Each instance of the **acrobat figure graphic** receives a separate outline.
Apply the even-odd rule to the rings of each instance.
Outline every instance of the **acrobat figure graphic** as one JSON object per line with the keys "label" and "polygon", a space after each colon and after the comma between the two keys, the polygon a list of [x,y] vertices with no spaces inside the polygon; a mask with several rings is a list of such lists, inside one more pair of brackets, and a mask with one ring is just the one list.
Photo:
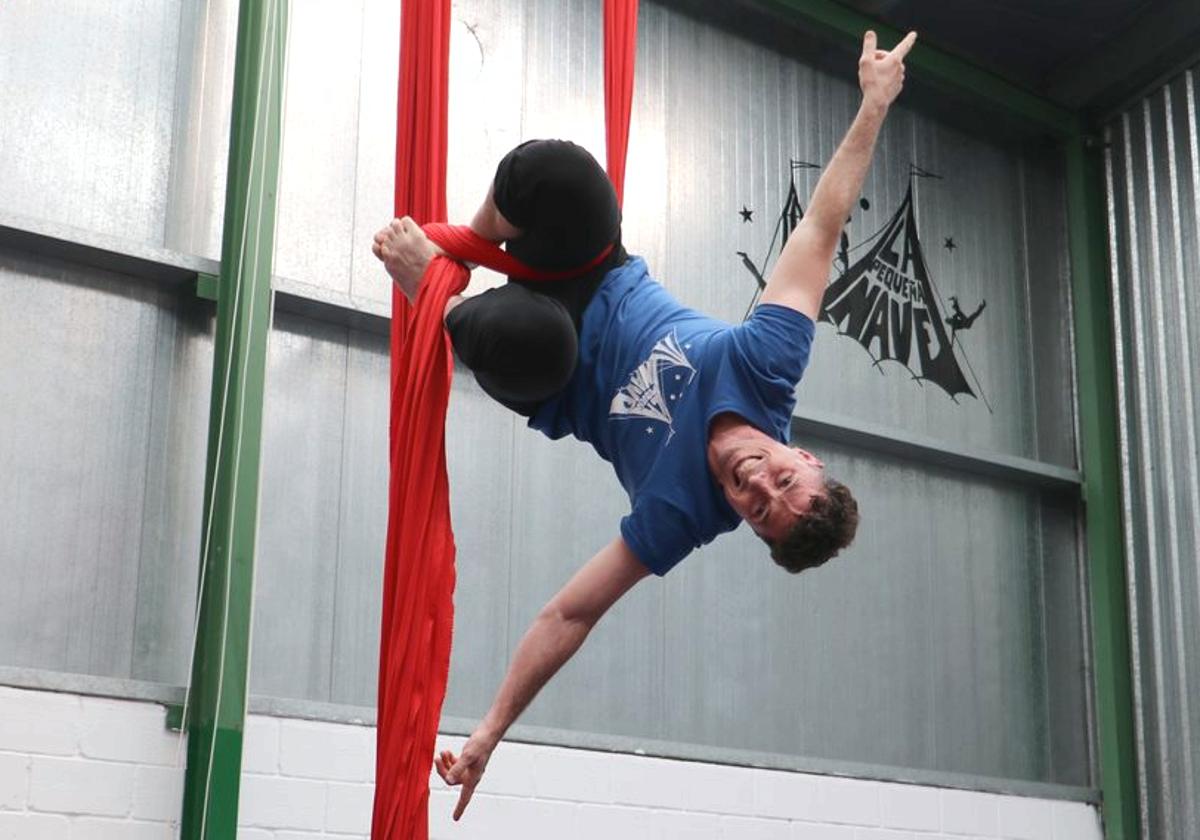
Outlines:
{"label": "acrobat figure graphic", "polygon": [[[524,142],[501,160],[487,196],[470,225],[478,235],[505,245],[523,263],[548,272],[577,272],[569,279],[541,283],[516,279],[472,297],[452,297],[445,308],[445,324],[456,353],[488,395],[528,419],[528,425],[554,439],[574,435],[612,465],[631,503],[611,542],[585,563],[540,612],[517,647],[492,705],[457,757],[444,751],[434,765],[447,784],[463,786],[454,816],[461,817],[499,741],[533,698],[573,654],[612,605],[647,575],[664,575],[692,551],[745,522],[769,545],[773,560],[793,574],[822,565],[851,542],[858,526],[858,506],[847,487],[828,477],[818,456],[789,444],[796,386],[806,368],[831,264],[848,214],[860,194],[887,112],[904,85],[904,60],[917,38],[912,32],[891,51],[877,50],[875,33],[867,32],[859,65],[861,106],[776,262],[748,321],[735,325],[707,317],[678,303],[650,274],[644,260],[627,254],[621,242],[620,211],[612,185],[591,155],[572,143],[550,140]],[[412,219],[395,219],[375,235],[373,251],[405,295],[415,300],[427,264],[439,251]]]}
{"label": "acrobat figure graphic", "polygon": [[766,287],[767,283],[761,272],[746,252],[737,250],[736,254],[740,257],[745,268],[751,272],[757,284],[757,290],[752,302],[752,306],[756,305],[759,297]]}
{"label": "acrobat figure graphic", "polygon": [[976,310],[968,316],[961,310],[957,296],[949,296],[954,314],[944,320],[952,329],[951,341],[953,341],[958,331],[970,329],[975,321],[986,307],[986,300],[982,300]]}

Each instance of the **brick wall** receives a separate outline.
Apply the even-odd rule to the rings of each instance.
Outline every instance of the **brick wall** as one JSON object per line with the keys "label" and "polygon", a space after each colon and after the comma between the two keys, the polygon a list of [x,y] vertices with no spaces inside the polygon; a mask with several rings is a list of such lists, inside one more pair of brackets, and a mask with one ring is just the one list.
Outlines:
{"label": "brick wall", "polygon": [[178,821],[182,787],[180,737],[165,728],[165,707],[156,704],[0,687],[0,840],[164,840],[173,836],[172,821]]}
{"label": "brick wall", "polygon": [[[449,817],[458,796],[432,777],[430,836],[438,840],[500,839],[550,840],[912,840],[1101,840],[1096,810],[1084,804],[519,744],[505,744],[495,753],[482,786],[463,821],[456,826]],[[0,840],[145,840],[174,837],[181,794],[179,737],[165,729],[165,710],[157,704],[0,688]],[[251,715],[246,730],[238,840],[348,840],[365,837],[369,829],[374,765],[374,730],[368,727]],[[439,748],[460,749],[462,738],[440,737]]]}

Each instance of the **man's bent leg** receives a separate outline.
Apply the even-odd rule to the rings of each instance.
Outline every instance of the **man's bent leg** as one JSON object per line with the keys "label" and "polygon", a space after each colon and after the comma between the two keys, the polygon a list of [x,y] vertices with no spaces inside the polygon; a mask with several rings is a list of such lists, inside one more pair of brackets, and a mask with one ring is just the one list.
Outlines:
{"label": "man's bent leg", "polygon": [[445,322],[458,358],[473,371],[482,389],[503,405],[525,416],[531,416],[539,404],[561,391],[573,376],[578,354],[578,339],[571,315],[562,303],[546,295],[536,293],[520,285],[510,283],[447,307]]}

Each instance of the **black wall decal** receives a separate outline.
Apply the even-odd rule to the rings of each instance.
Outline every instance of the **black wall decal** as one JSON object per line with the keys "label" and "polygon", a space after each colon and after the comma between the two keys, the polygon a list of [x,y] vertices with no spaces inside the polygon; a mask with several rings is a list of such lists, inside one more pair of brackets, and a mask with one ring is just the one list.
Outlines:
{"label": "black wall decal", "polygon": [[896,361],[905,366],[916,379],[930,381],[940,386],[953,398],[960,394],[976,395],[966,378],[954,352],[954,335],[947,332],[918,237],[910,182],[903,201],[870,250],[832,283],[826,291],[819,319],[835,326],[841,334],[854,338],[870,353],[877,366],[884,360]]}
{"label": "black wall decal", "polygon": [[961,310],[957,296],[949,296],[953,311],[953,315],[945,320],[952,330],[952,341],[956,336],[957,332],[961,330],[968,330],[986,307],[986,300],[983,300],[972,314],[967,315]]}
{"label": "black wall decal", "polygon": [[[885,359],[901,363],[917,381],[927,380],[941,387],[956,402],[960,393],[981,398],[991,412],[992,408],[964,353],[962,359],[976,386],[970,384],[955,350],[962,352],[957,333],[971,328],[986,306],[985,300],[969,315],[962,311],[955,296],[950,298],[953,311],[949,318],[943,318],[941,300],[931,279],[917,231],[913,200],[912,178],[942,178],[913,165],[904,199],[886,226],[853,247],[844,226],[833,263],[839,274],[826,291],[818,319],[836,327],[839,333],[854,338],[871,356],[877,369]],[[749,318],[766,285],[765,271],[773,256],[779,254],[804,215],[794,177],[797,170],[820,168],[810,163],[792,160],[788,192],[764,260],[760,266],[744,251],[736,252],[748,272],[753,276],[757,287],[743,318]],[[851,254],[869,245],[867,253],[851,264]],[[870,202],[863,196],[858,203],[863,212],[870,208]],[[955,247],[950,237],[945,242],[951,250]]]}

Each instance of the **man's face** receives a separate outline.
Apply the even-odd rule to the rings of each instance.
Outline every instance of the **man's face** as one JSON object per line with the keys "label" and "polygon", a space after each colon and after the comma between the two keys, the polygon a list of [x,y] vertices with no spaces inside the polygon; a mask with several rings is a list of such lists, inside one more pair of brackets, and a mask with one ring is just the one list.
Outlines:
{"label": "man's face", "polygon": [[714,472],[729,503],[757,534],[771,541],[784,537],[799,517],[806,513],[813,498],[823,493],[824,465],[820,460],[805,450],[786,446],[763,436],[738,442],[719,454]]}

